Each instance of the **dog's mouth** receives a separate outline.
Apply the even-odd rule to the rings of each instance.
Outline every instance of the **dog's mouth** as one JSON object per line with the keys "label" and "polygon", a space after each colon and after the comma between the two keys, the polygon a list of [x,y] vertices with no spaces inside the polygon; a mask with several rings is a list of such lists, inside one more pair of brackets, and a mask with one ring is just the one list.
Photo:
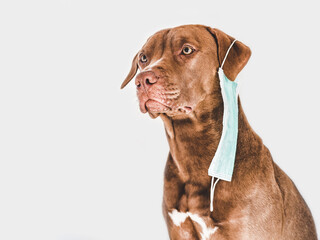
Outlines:
{"label": "dog's mouth", "polygon": [[165,113],[171,110],[171,108],[170,107],[155,100],[151,99],[150,99],[146,101],[144,105],[145,111],[148,112],[151,118],[157,118],[161,113]]}
{"label": "dog's mouth", "polygon": [[192,107],[188,106],[181,106],[183,105],[176,106],[172,105],[172,106],[167,105],[158,101],[154,99],[148,99],[148,100],[143,103],[144,102],[140,102],[140,109],[142,113],[144,113],[148,112],[149,114],[152,118],[155,118],[160,115],[158,114],[164,113],[170,116],[172,116],[180,113],[181,114],[186,113],[184,114],[188,114],[192,111]]}
{"label": "dog's mouth", "polygon": [[150,99],[146,101],[145,106],[146,111],[151,112],[157,113],[161,113],[166,112],[171,110],[172,108],[164,104],[152,99]]}

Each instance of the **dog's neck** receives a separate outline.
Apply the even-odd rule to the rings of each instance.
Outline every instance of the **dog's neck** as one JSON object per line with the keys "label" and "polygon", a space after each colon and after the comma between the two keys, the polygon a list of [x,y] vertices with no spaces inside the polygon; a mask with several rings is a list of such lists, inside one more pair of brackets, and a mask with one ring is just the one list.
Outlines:
{"label": "dog's neck", "polygon": [[[203,101],[202,112],[196,111],[188,118],[181,119],[167,116],[162,114],[161,117],[164,122],[171,155],[179,171],[180,178],[184,181],[193,180],[197,179],[200,176],[208,176],[208,169],[219,143],[222,132],[223,108],[222,101],[214,106],[209,98],[208,100]],[[248,122],[241,106],[240,99],[239,102],[239,119],[238,146],[237,155],[242,153],[239,147],[249,138],[254,140],[255,135]],[[211,106],[211,109],[210,109],[206,106]]]}

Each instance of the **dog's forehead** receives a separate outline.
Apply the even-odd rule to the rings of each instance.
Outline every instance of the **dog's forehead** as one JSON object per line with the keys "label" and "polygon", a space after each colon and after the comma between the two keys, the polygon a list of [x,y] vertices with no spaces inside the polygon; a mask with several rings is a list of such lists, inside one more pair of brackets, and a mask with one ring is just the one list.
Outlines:
{"label": "dog's forehead", "polygon": [[173,40],[181,39],[192,40],[201,41],[208,33],[205,28],[205,26],[199,25],[185,25],[177,27],[170,29],[170,31],[168,33],[168,39]]}
{"label": "dog's forehead", "polygon": [[212,41],[212,38],[209,32],[207,31],[205,26],[199,25],[185,25],[169,29],[165,29],[158,32],[149,37],[147,41],[142,48],[142,51],[155,50],[158,48],[163,49],[167,46],[181,46],[185,43],[193,44],[197,45],[198,44],[205,44],[209,41]]}
{"label": "dog's forehead", "polygon": [[155,50],[155,49],[160,47],[163,48],[165,41],[166,36],[170,29],[166,29],[157,32],[148,38],[146,42],[141,49],[141,51]]}

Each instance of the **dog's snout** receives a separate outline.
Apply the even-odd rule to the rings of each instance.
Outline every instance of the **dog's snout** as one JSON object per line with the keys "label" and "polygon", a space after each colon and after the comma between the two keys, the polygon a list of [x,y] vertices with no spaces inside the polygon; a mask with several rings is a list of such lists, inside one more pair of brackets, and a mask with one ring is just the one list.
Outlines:
{"label": "dog's snout", "polygon": [[141,73],[137,75],[135,82],[135,83],[138,88],[142,86],[147,89],[152,85],[156,83],[157,83],[157,79],[158,79],[154,72],[150,71],[146,72],[141,72]]}

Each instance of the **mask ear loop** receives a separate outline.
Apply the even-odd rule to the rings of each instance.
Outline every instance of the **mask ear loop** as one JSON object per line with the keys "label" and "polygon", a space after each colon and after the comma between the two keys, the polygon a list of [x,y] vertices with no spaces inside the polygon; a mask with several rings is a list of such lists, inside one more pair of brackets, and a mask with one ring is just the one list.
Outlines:
{"label": "mask ear loop", "polygon": [[210,212],[214,211],[213,210],[213,206],[214,192],[215,188],[217,184],[220,179],[218,178],[214,183],[214,177],[212,177],[211,182],[211,186],[210,191],[211,189],[210,194]]}
{"label": "mask ear loop", "polygon": [[[220,179],[218,178],[214,183],[214,178],[213,175],[211,180],[210,195],[210,212],[214,211],[213,210],[213,205],[214,193],[216,186]],[[223,70],[223,66],[228,55],[232,47],[237,40],[235,39],[231,44],[228,49],[222,63],[220,68]],[[220,80],[221,82],[221,79]]]}
{"label": "mask ear loop", "polygon": [[223,61],[221,65],[221,69],[222,69],[226,59],[232,47],[237,40],[235,39],[231,44],[228,49],[225,56]]}

